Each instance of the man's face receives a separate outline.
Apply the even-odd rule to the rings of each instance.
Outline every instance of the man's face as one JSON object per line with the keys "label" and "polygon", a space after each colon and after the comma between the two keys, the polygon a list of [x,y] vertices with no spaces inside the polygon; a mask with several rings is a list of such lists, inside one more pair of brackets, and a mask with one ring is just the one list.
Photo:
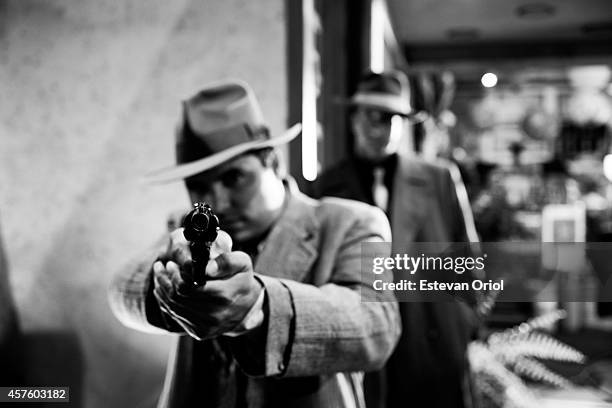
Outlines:
{"label": "man's face", "polygon": [[284,199],[284,188],[282,182],[278,177],[271,166],[263,164],[260,158],[253,154],[246,154],[221,165],[213,170],[196,175],[187,179],[186,184],[192,202],[203,201],[209,203],[220,220],[220,227],[231,235],[232,239],[238,242],[243,242],[258,237],[271,227],[280,214]]}
{"label": "man's face", "polygon": [[404,119],[399,115],[372,108],[362,107],[358,107],[351,117],[351,122],[355,138],[355,152],[360,157],[374,161],[381,160],[397,152],[400,146],[400,142],[404,126]]}

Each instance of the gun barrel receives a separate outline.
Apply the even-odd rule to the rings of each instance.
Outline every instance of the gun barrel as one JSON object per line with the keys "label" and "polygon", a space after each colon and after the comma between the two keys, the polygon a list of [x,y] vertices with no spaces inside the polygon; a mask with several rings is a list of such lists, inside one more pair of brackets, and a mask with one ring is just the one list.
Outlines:
{"label": "gun barrel", "polygon": [[183,224],[184,229],[183,233],[185,237],[190,243],[190,248],[192,259],[192,266],[193,284],[200,286],[204,285],[206,281],[205,269],[210,257],[210,249],[212,244],[216,238],[219,227],[219,222],[211,207],[207,204],[202,202],[198,202],[194,204],[194,209],[186,215]]}
{"label": "gun barrel", "polygon": [[192,242],[190,245],[192,256],[192,273],[193,283],[198,286],[203,286],[206,282],[206,276],[205,272],[206,266],[210,257],[210,248],[211,244],[206,242]]}

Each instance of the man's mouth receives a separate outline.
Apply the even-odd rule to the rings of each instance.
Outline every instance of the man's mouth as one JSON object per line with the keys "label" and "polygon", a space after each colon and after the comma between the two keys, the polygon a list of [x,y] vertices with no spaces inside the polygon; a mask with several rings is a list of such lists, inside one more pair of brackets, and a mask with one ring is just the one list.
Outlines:
{"label": "man's mouth", "polygon": [[223,230],[224,226],[226,228],[230,228],[235,226],[241,223],[241,219],[237,217],[220,217],[220,226]]}
{"label": "man's mouth", "polygon": [[368,144],[370,147],[371,148],[377,149],[381,149],[385,147],[386,146],[386,142],[381,140],[370,140],[369,139]]}

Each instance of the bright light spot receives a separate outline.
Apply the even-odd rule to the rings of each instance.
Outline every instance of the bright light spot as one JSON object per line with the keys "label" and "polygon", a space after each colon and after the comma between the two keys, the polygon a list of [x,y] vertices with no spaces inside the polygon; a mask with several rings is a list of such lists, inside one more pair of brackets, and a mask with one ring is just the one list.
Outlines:
{"label": "bright light spot", "polygon": [[612,182],[612,154],[608,154],[604,157],[603,164],[603,171],[605,176],[608,180]]}
{"label": "bright light spot", "polygon": [[486,73],[481,77],[481,82],[484,87],[490,88],[496,86],[498,79],[496,75],[492,73]]}

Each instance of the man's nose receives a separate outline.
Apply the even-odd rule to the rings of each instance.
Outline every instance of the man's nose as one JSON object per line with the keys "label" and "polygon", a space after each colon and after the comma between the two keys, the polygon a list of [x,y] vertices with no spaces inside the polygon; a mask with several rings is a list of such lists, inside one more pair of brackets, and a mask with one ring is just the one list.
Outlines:
{"label": "man's nose", "polygon": [[230,195],[228,189],[224,187],[221,183],[214,183],[211,188],[209,194],[210,205],[217,214],[222,214],[227,211],[230,207]]}
{"label": "man's nose", "polygon": [[370,138],[376,140],[381,139],[385,139],[383,138],[387,137],[388,130],[381,127],[380,127],[374,126],[376,127],[372,127],[369,133]]}

